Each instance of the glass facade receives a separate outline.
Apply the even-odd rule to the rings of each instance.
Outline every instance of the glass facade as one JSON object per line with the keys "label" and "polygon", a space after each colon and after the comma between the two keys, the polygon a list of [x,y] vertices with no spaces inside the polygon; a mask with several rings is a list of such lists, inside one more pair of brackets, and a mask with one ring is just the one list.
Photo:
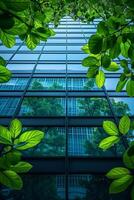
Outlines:
{"label": "glass facade", "polygon": [[[109,196],[108,191],[108,182],[105,177],[105,173],[114,166],[121,164],[120,160],[120,156],[124,150],[122,143],[112,147],[109,151],[103,151],[98,148],[98,143],[106,136],[101,127],[103,120],[108,119],[115,121],[122,115],[127,114],[132,117],[134,116],[134,108],[132,102],[134,102],[134,98],[128,98],[125,91],[118,93],[115,92],[116,86],[120,72],[116,73],[106,73],[106,80],[105,87],[98,89],[94,79],[87,79],[86,75],[87,69],[81,65],[81,60],[87,56],[82,52],[81,47],[87,43],[89,37],[96,32],[96,25],[99,20],[95,20],[92,24],[87,24],[73,21],[69,16],[62,19],[58,28],[53,28],[57,34],[46,42],[42,42],[34,51],[30,51],[18,37],[17,42],[13,48],[9,49],[0,44],[0,53],[7,61],[7,68],[12,71],[12,78],[8,83],[0,84],[0,123],[7,126],[13,117],[21,119],[24,126],[24,130],[31,129],[39,129],[45,131],[45,136],[42,142],[35,148],[24,152],[24,156],[32,162],[35,166],[31,174],[24,176],[24,189],[20,192],[16,192],[10,191],[7,197],[3,195],[6,199],[11,199],[15,200],[20,199],[28,199],[73,200],[106,200],[127,199],[125,195],[121,197],[114,196]],[[53,27],[52,23],[49,27]]]}

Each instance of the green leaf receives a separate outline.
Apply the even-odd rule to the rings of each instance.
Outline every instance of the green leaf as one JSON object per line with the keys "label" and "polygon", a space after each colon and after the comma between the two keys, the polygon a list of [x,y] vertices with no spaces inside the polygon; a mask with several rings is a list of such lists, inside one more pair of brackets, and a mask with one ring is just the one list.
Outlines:
{"label": "green leaf", "polygon": [[22,124],[18,119],[14,119],[13,121],[12,119],[10,126],[10,130],[12,138],[15,138],[21,133],[22,129]]}
{"label": "green leaf", "polygon": [[35,48],[39,42],[39,40],[36,35],[32,34],[28,34],[26,40],[25,41],[28,48],[31,49],[31,50]]}
{"label": "green leaf", "polygon": [[129,80],[126,86],[126,90],[128,95],[129,96],[133,97],[134,95],[134,80]]}
{"label": "green leaf", "polygon": [[88,69],[87,76],[89,78],[95,78],[95,77],[97,74],[99,69],[98,66],[92,66],[92,67]]}
{"label": "green leaf", "polygon": [[108,68],[111,62],[111,60],[109,56],[105,54],[105,55],[101,57],[101,63],[102,67],[107,68]]}
{"label": "green leaf", "polygon": [[124,59],[120,61],[120,65],[124,68],[128,68],[128,61]]}
{"label": "green leaf", "polygon": [[28,8],[30,4],[30,0],[4,0],[4,2],[8,9],[10,9],[17,12],[24,11],[22,10],[28,9]]}
{"label": "green leaf", "polygon": [[5,66],[6,65],[6,61],[4,60],[5,59],[0,56],[0,65]]}
{"label": "green leaf", "polygon": [[0,66],[0,83],[4,83],[9,81],[12,75],[10,71],[5,67],[1,65]]}
{"label": "green leaf", "polygon": [[123,177],[113,181],[110,185],[109,192],[112,193],[119,193],[127,189],[129,185],[133,182],[133,176],[129,175],[127,175]]}
{"label": "green leaf", "polygon": [[104,139],[100,142],[99,146],[101,149],[106,150],[113,146],[114,144],[119,142],[120,140],[120,138],[116,136],[111,136],[109,137],[108,137]]}
{"label": "green leaf", "polygon": [[127,82],[127,79],[126,79],[122,81],[120,80],[119,80],[117,85],[116,88],[116,92],[121,92],[125,86]]}
{"label": "green leaf", "polygon": [[17,173],[27,173],[32,167],[32,165],[30,163],[22,161],[21,161],[15,165],[12,165],[10,168],[10,170],[15,171]]}
{"label": "green leaf", "polygon": [[[134,169],[134,156],[129,156],[128,155],[128,150],[124,153],[123,157],[123,161],[126,167],[131,168],[129,169]],[[132,154],[134,155],[134,153]],[[133,152],[134,152],[134,151],[133,150]]]}
{"label": "green leaf", "polygon": [[18,151],[14,150],[13,150],[10,152],[5,154],[6,161],[7,159],[11,165],[14,165],[18,163],[21,159],[22,154]]}
{"label": "green leaf", "polygon": [[104,35],[104,36],[108,34],[108,26],[104,23],[106,22],[101,21],[97,26],[97,32],[102,35]]}
{"label": "green leaf", "polygon": [[15,44],[15,37],[11,35],[6,33],[5,31],[4,33],[1,29],[0,32],[0,38],[2,42],[6,47],[10,48],[14,46]]}
{"label": "green leaf", "polygon": [[102,45],[103,41],[102,37],[101,37],[98,35],[92,35],[89,39],[88,44],[90,52],[94,54],[99,54],[100,53],[102,49]]}
{"label": "green leaf", "polygon": [[15,140],[15,144],[20,144],[20,146],[16,147],[16,149],[21,150],[23,150],[34,147],[35,146],[40,143],[44,136],[44,133],[41,131],[35,130],[31,130],[33,131],[27,131],[22,134],[22,136],[21,134],[19,138]]}
{"label": "green leaf", "polygon": [[0,183],[1,183],[6,186],[12,189],[20,190],[22,188],[23,184],[21,177],[15,172],[10,170],[6,170],[4,171],[0,171]]}
{"label": "green leaf", "polygon": [[5,14],[0,14],[0,28],[3,29],[9,29],[13,27],[14,25],[14,18],[7,13],[3,13]]}
{"label": "green leaf", "polygon": [[124,116],[120,119],[119,124],[119,129],[122,134],[124,134],[128,133],[130,126],[130,120],[128,116]]}
{"label": "green leaf", "polygon": [[103,128],[107,134],[112,135],[118,135],[119,133],[118,129],[115,123],[111,121],[104,121],[103,124]]}
{"label": "green leaf", "polygon": [[0,126],[0,143],[5,144],[11,144],[12,140],[11,139],[11,134],[8,130],[8,129],[3,126]]}
{"label": "green leaf", "polygon": [[128,156],[134,156],[134,142],[131,142],[131,144],[127,151]]}
{"label": "green leaf", "polygon": [[120,68],[118,64],[114,62],[111,62],[110,66],[107,68],[105,68],[105,70],[110,71],[118,71]]}
{"label": "green leaf", "polygon": [[86,45],[84,45],[81,49],[83,52],[89,54],[90,53],[89,48],[87,43]]}
{"label": "green leaf", "polygon": [[120,49],[120,45],[117,41],[113,46],[114,47],[111,47],[109,52],[110,56],[112,59],[117,58],[120,54],[121,50]]}
{"label": "green leaf", "polygon": [[104,86],[105,80],[105,75],[103,71],[101,70],[100,69],[96,77],[96,85],[100,88],[102,88],[103,84]]}
{"label": "green leaf", "polygon": [[98,64],[98,62],[97,58],[96,58],[92,56],[90,56],[86,57],[86,58],[82,60],[82,65],[86,67],[89,67],[94,66]]}
{"label": "green leaf", "polygon": [[134,184],[131,189],[131,200],[134,200]]}
{"label": "green leaf", "polygon": [[129,174],[130,174],[130,171],[126,168],[121,167],[117,167],[112,169],[105,175],[110,179],[117,179]]}
{"label": "green leaf", "polygon": [[124,57],[128,58],[128,51],[130,47],[130,43],[128,41],[124,43],[121,43],[120,45],[121,49],[121,53]]}

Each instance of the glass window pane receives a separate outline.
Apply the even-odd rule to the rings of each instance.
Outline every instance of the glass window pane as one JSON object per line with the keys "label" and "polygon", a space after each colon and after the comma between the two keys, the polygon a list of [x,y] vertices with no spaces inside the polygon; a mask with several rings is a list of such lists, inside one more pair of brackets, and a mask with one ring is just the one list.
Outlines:
{"label": "glass window pane", "polygon": [[14,60],[37,60],[39,56],[39,54],[18,54],[14,55],[15,56],[11,59]]}
{"label": "glass window pane", "polygon": [[14,49],[14,51],[18,49],[20,47],[18,46],[13,46],[12,48],[8,48],[5,46],[0,46],[0,51],[13,51]]}
{"label": "glass window pane", "polygon": [[9,64],[8,63],[7,68],[12,71],[17,71],[21,72],[28,71],[26,72],[32,71],[35,65],[36,64]]}
{"label": "glass window pane", "polygon": [[9,60],[12,56],[13,54],[4,53],[6,54],[2,53],[0,53],[0,56],[4,58],[5,60]]}
{"label": "glass window pane", "polygon": [[28,79],[26,78],[12,78],[6,83],[1,83],[0,86],[0,90],[24,90],[26,85],[28,81]]}
{"label": "glass window pane", "polygon": [[46,46],[44,47],[44,51],[59,51],[66,50],[66,46],[60,46],[54,45],[56,46]]}
{"label": "glass window pane", "polygon": [[66,54],[42,54],[40,58],[40,60],[48,60],[46,61],[51,60],[49,61],[57,60],[61,60],[59,61],[64,60],[66,60]]}
{"label": "glass window pane", "polygon": [[120,143],[106,151],[102,151],[102,150],[98,148],[100,141],[106,137],[107,137],[107,135],[101,127],[95,128],[97,127],[71,127],[73,128],[69,128],[68,139],[68,152],[70,156],[88,156],[103,157],[107,156],[112,157],[118,157],[120,154],[120,157],[125,150],[122,144]]}
{"label": "glass window pane", "polygon": [[19,115],[24,116],[64,116],[65,114],[66,107],[65,106],[66,103],[64,98],[46,97],[28,97],[23,100],[23,101]]}
{"label": "glass window pane", "polygon": [[66,86],[65,78],[33,78],[29,88],[31,90],[65,90]]}
{"label": "glass window pane", "polygon": [[1,192],[2,198],[3,199],[8,200],[6,199],[19,200],[42,200],[65,200],[65,180],[64,176],[60,175],[52,175],[34,174],[25,174],[27,175],[23,175],[24,186],[23,187],[21,190],[14,190],[8,189],[3,188]]}
{"label": "glass window pane", "polygon": [[67,46],[67,50],[76,51],[81,51],[82,45],[80,46]]}
{"label": "glass window pane", "polygon": [[80,175],[73,175],[69,176],[69,180],[68,184],[69,188],[69,200],[126,200],[130,196],[130,192],[129,190],[122,193],[116,194],[113,195],[109,194],[109,182],[105,175],[82,175],[78,174]]}
{"label": "glass window pane", "polygon": [[[20,51],[24,51],[22,50],[26,51],[30,51],[33,52],[26,46],[22,46],[19,50]],[[38,51],[42,50],[43,46],[37,46],[34,50],[34,51]]]}
{"label": "glass window pane", "polygon": [[85,97],[87,98],[69,98],[68,101],[68,115],[71,116],[111,116],[111,112],[107,101],[105,98],[92,98]]}
{"label": "glass window pane", "polygon": [[128,97],[130,98],[124,97],[113,97],[115,98],[110,98],[111,100],[112,105],[114,110],[114,112],[116,115],[117,116],[122,116],[126,114],[130,115],[130,116],[134,115],[134,105],[133,107],[134,102],[134,98]]}
{"label": "glass window pane", "polygon": [[45,133],[45,137],[44,138],[41,142],[36,148],[32,148],[27,150],[23,152],[23,155],[29,157],[27,156],[34,157],[39,157],[44,156],[42,157],[51,156],[65,156],[65,150],[66,138],[65,129],[64,127],[60,128],[54,127],[55,128],[50,127],[38,128],[32,127],[25,130],[31,130],[35,129],[43,131]]}
{"label": "glass window pane", "polygon": [[1,97],[0,100],[0,116],[12,116],[14,114],[15,110],[16,109],[19,102],[19,98],[13,98],[5,97]]}
{"label": "glass window pane", "polygon": [[36,68],[36,72],[39,73],[44,73],[42,72],[47,73],[51,73],[49,72],[54,73],[65,73],[66,68],[66,64],[57,64],[53,63],[55,64],[38,64]]}
{"label": "glass window pane", "polygon": [[85,54],[67,54],[67,59],[70,60],[80,60],[80,61],[84,59],[85,58]]}
{"label": "glass window pane", "polygon": [[80,78],[68,78],[67,84],[68,86],[68,90],[99,90],[99,88],[97,87],[94,79]]}

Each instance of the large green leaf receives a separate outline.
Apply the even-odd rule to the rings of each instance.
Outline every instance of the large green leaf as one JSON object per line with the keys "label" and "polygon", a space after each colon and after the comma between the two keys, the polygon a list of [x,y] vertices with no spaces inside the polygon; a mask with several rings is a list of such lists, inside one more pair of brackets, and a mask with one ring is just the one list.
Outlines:
{"label": "large green leaf", "polygon": [[[126,167],[131,168],[129,169],[134,169],[134,156],[128,156],[128,151],[126,151],[123,156],[123,161]],[[133,155],[134,155],[134,154],[133,153]]]}
{"label": "large green leaf", "polygon": [[4,157],[5,157],[5,159],[9,161],[10,165],[15,165],[19,162],[20,162],[22,154],[18,151],[16,150],[12,150],[11,152],[7,153],[6,153]]}
{"label": "large green leaf", "polygon": [[94,54],[99,54],[101,52],[102,48],[103,41],[102,37],[101,37],[98,35],[92,35],[89,39],[88,44],[90,52]]}
{"label": "large green leaf", "polygon": [[44,133],[41,131],[35,130],[31,130],[33,131],[27,131],[22,134],[22,136],[21,134],[19,138],[15,140],[15,143],[16,149],[21,150],[23,150],[34,147],[35,146],[40,143],[40,142],[43,138],[44,137]]}
{"label": "large green leaf", "polygon": [[105,68],[105,70],[110,71],[114,71],[112,72],[117,71],[120,69],[119,65],[115,62],[111,62],[111,63],[108,68]]}
{"label": "large green leaf", "polygon": [[28,48],[32,50],[33,49],[36,47],[39,42],[38,38],[36,38],[38,37],[33,34],[28,34],[26,40],[25,41]]}
{"label": "large green leaf", "polygon": [[103,84],[104,86],[105,80],[105,75],[103,71],[101,70],[99,70],[98,74],[96,76],[96,85],[100,88],[102,88]]}
{"label": "large green leaf", "polygon": [[121,167],[117,167],[112,169],[105,175],[110,179],[117,179],[129,174],[130,174],[130,171],[126,168]]}
{"label": "large green leaf", "polygon": [[119,142],[120,140],[120,138],[116,136],[111,136],[109,137],[108,137],[104,139],[100,142],[99,146],[101,149],[106,150],[113,146],[114,144]]}
{"label": "large green leaf", "polygon": [[112,135],[118,135],[119,133],[118,129],[115,123],[111,121],[104,121],[103,124],[103,128],[107,134]]}
{"label": "large green leaf", "polygon": [[129,175],[125,175],[127,176],[124,176],[121,178],[114,180],[110,185],[109,192],[112,193],[119,193],[127,189],[129,185],[133,182],[133,176]]}
{"label": "large green leaf", "polygon": [[120,48],[121,46],[121,53],[124,57],[128,58],[128,51],[130,47],[130,43],[128,41],[124,43],[121,43]]}
{"label": "large green leaf", "polygon": [[84,45],[81,49],[83,52],[89,54],[90,53],[89,48],[87,43],[86,45]]}
{"label": "large green leaf", "polygon": [[124,116],[120,119],[119,124],[119,129],[122,134],[124,134],[128,133],[130,126],[130,120],[128,116]]}
{"label": "large green leaf", "polygon": [[30,0],[3,0],[8,9],[10,9],[17,12],[22,11],[29,8],[30,2]]}
{"label": "large green leaf", "polygon": [[113,59],[118,57],[121,51],[120,49],[120,45],[117,41],[113,46],[113,47],[110,48],[110,57]]}
{"label": "large green leaf", "polygon": [[9,34],[8,34],[0,29],[0,38],[2,42],[6,47],[10,48],[14,46],[15,44],[15,37]]}
{"label": "large green leaf", "polygon": [[116,88],[116,92],[121,92],[125,86],[127,82],[127,77],[126,79],[122,81],[120,80],[119,80],[117,85]]}
{"label": "large green leaf", "polygon": [[128,95],[129,96],[133,97],[134,95],[134,80],[129,80],[126,86],[126,90]]}
{"label": "large green leaf", "polygon": [[15,171],[17,173],[25,173],[29,171],[32,167],[32,165],[30,163],[22,161],[21,161],[15,165],[12,165],[10,168],[10,170]]}
{"label": "large green leaf", "polygon": [[89,78],[95,78],[95,77],[97,74],[99,69],[98,66],[92,66],[92,67],[88,69],[87,76]]}
{"label": "large green leaf", "polygon": [[10,79],[12,75],[10,71],[5,67],[1,65],[0,66],[0,83],[8,82]]}
{"label": "large green leaf", "polygon": [[92,56],[89,56],[85,58],[82,60],[82,65],[86,67],[89,67],[94,66],[98,64],[98,62],[97,58],[96,58]]}
{"label": "large green leaf", "polygon": [[13,138],[15,138],[21,133],[22,129],[22,123],[17,119],[15,119],[11,121],[10,127],[10,131]]}
{"label": "large green leaf", "polygon": [[0,65],[5,66],[6,64],[6,62],[3,57],[0,56]]}
{"label": "large green leaf", "polygon": [[111,62],[111,60],[109,56],[105,54],[105,56],[104,54],[101,58],[101,63],[102,67],[107,68],[108,68]]}
{"label": "large green leaf", "polygon": [[11,134],[6,127],[2,126],[0,126],[0,143],[5,144],[11,144],[12,140],[11,139]]}
{"label": "large green leaf", "polygon": [[6,186],[12,189],[19,190],[22,188],[23,184],[21,177],[15,172],[10,170],[6,170],[4,171],[0,171],[0,183],[1,183]]}

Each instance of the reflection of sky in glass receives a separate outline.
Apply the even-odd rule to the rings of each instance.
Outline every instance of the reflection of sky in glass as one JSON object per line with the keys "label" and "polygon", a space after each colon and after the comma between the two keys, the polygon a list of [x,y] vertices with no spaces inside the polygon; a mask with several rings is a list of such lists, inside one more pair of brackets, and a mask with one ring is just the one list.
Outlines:
{"label": "reflection of sky in glass", "polygon": [[130,110],[131,111],[129,111],[131,115],[134,115],[134,98],[128,97],[129,98],[122,97],[120,98],[111,98],[115,100],[115,102],[122,102],[128,105],[128,106]]}

